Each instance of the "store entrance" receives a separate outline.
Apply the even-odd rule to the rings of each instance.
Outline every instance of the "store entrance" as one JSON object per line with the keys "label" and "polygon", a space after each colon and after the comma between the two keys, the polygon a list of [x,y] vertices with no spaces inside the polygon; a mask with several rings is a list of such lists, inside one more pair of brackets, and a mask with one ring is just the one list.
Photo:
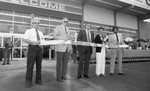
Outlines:
{"label": "store entrance", "polygon": [[22,41],[22,35],[10,34],[6,33],[2,33],[1,35],[0,33],[0,47],[3,48],[4,48],[4,42],[8,41],[9,40],[12,42],[13,46],[11,51],[10,58],[12,61],[13,59],[16,60],[14,59],[26,58],[27,50],[27,44]]}

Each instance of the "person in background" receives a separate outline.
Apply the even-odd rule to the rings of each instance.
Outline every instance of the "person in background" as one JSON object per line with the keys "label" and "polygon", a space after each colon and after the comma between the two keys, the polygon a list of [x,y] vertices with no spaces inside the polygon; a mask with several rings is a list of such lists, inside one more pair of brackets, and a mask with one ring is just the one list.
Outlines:
{"label": "person in background", "polygon": [[3,50],[4,56],[4,60],[2,65],[5,65],[7,61],[8,66],[10,63],[10,50],[11,44],[10,46],[11,40],[9,38],[8,40],[4,42],[4,52]]}
{"label": "person in background", "polygon": [[[89,75],[88,71],[89,73],[89,65],[91,57],[92,51],[92,47],[90,46],[86,46],[78,45],[77,47],[79,54],[79,63],[78,70],[77,79],[78,79],[82,78],[82,74],[85,78],[90,78]],[[89,30],[91,29],[91,25],[90,24],[86,24],[85,27],[87,29],[83,30],[80,30],[79,33],[77,40],[78,41],[91,43],[94,42],[94,35],[93,31]]]}
{"label": "person in background", "polygon": [[3,48],[1,47],[1,43],[0,46],[0,61],[2,61],[3,55]]}
{"label": "person in background", "polygon": [[[105,76],[105,61],[106,51],[105,46],[101,47],[96,47],[96,75],[97,77],[101,76]],[[100,44],[105,44],[107,38],[104,32],[104,28],[103,27],[99,27],[98,29],[98,33],[95,38],[95,43]]]}
{"label": "person in background", "polygon": [[[69,57],[69,52],[72,53],[72,47],[71,45],[61,44],[59,45],[55,45],[55,51],[57,52],[57,56],[56,71],[57,81],[59,82],[63,82],[63,81],[68,79],[66,75],[67,74],[67,70]],[[70,35],[69,31],[70,32],[68,28],[67,29],[68,21],[68,20],[65,16],[62,20],[62,24],[57,26],[56,27],[54,31],[53,36],[55,40],[63,40],[65,41],[70,40]]]}
{"label": "person in background", "polygon": [[[111,56],[110,65],[110,75],[113,76],[114,72],[114,70],[116,58],[117,56],[118,62],[118,72],[119,70],[118,75],[125,75],[122,71],[122,60],[123,48],[111,48],[111,52],[110,50],[111,53],[110,58]],[[108,37],[108,44],[111,46],[121,45],[124,44],[124,39],[122,35],[122,33],[118,33],[118,27],[113,27],[112,32],[114,33],[112,34]]]}
{"label": "person in background", "polygon": [[31,22],[31,24],[32,28],[27,30],[26,31],[24,35],[24,37],[23,41],[27,43],[28,45],[29,43],[28,47],[27,60],[26,76],[25,79],[26,83],[26,87],[29,88],[31,87],[33,72],[34,64],[36,61],[36,84],[41,85],[42,85],[42,78],[41,74],[42,64],[42,45],[41,47],[40,42],[44,40],[43,35],[43,34],[39,29],[40,20],[38,19],[33,19]]}

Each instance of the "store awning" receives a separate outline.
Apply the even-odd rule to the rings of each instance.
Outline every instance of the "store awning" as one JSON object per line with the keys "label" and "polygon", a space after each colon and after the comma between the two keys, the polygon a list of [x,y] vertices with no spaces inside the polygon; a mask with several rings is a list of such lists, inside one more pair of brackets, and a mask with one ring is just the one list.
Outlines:
{"label": "store awning", "polygon": [[113,10],[117,12],[127,13],[128,14],[132,15],[137,16],[139,20],[142,20],[150,18],[150,1],[148,0],[77,0],[75,1],[79,1],[83,3],[83,5],[86,5],[87,4],[96,6],[104,8]]}

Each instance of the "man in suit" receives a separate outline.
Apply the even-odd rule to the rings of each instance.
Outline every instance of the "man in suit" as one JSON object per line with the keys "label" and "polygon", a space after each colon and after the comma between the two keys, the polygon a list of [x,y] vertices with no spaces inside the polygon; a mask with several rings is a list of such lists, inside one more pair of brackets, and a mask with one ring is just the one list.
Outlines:
{"label": "man in suit", "polygon": [[[118,75],[125,75],[122,71],[122,57],[123,49],[121,48],[111,48],[111,52],[110,50],[111,53],[110,58],[111,56],[110,65],[110,75],[112,76],[114,74],[114,70],[116,58],[117,56],[118,62]],[[123,33],[118,33],[118,27],[113,27],[112,32],[114,33],[112,34],[108,37],[108,44],[111,46],[121,45],[124,44],[124,40],[122,34]]]}
{"label": "man in suit", "polygon": [[[82,78],[82,74],[85,78],[89,78],[89,74],[88,73],[89,69],[89,65],[91,57],[92,51],[92,47],[90,46],[83,46],[79,45],[78,48],[79,55],[79,59],[78,74],[77,79],[78,79]],[[90,24],[86,24],[85,27],[87,29],[83,30],[80,30],[77,40],[78,41],[85,42],[89,42],[90,43],[94,42],[94,35],[93,31],[90,31],[91,27],[91,25]]]}
{"label": "man in suit", "polygon": [[26,87],[29,88],[31,87],[33,72],[34,64],[36,61],[36,84],[41,85],[42,85],[42,78],[41,74],[42,64],[42,46],[40,45],[40,41],[43,41],[44,39],[43,34],[40,30],[39,32],[39,28],[40,20],[38,19],[33,19],[31,22],[32,27],[31,29],[27,29],[24,35],[24,39],[23,41],[27,43],[28,45],[29,43],[28,47],[27,60],[26,78],[25,79],[26,83]]}
{"label": "man in suit", "polygon": [[[60,82],[64,82],[62,81],[67,79],[66,75],[67,73],[67,67],[69,58],[67,57],[69,57],[69,53],[67,53],[72,51],[72,49],[71,45],[61,44],[59,45],[55,45],[55,51],[57,52],[57,56],[56,71],[57,81]],[[62,23],[62,24],[56,27],[53,34],[54,39],[59,40],[64,40],[66,41],[70,39],[69,30],[67,27],[68,21],[68,19],[67,18],[63,18]]]}

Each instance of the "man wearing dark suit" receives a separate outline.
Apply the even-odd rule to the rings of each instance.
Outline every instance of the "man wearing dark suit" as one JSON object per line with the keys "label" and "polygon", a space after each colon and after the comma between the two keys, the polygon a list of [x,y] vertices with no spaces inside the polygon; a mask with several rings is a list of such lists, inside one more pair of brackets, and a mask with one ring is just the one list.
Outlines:
{"label": "man wearing dark suit", "polygon": [[[87,78],[89,78],[88,69],[89,71],[89,63],[91,58],[92,48],[91,46],[83,46],[79,45],[78,47],[79,55],[79,59],[78,74],[77,79],[83,78],[82,77],[82,75]],[[86,24],[86,26],[85,24],[86,30],[80,30],[77,40],[79,41],[86,42],[90,42],[88,43],[94,42],[94,34],[91,30],[90,32],[91,26],[90,24]]]}

